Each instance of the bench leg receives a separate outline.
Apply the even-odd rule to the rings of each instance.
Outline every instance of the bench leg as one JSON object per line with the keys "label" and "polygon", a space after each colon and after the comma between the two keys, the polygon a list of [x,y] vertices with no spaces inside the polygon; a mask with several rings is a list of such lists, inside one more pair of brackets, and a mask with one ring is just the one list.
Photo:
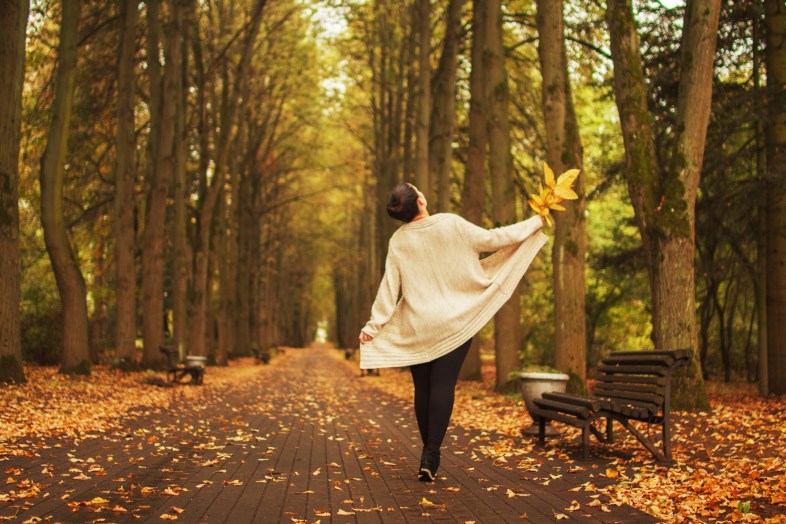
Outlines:
{"label": "bench leg", "polygon": [[590,449],[590,436],[589,423],[587,420],[587,424],[582,427],[582,457],[586,460],[590,458],[589,447]]}
{"label": "bench leg", "polygon": [[614,441],[613,424],[613,418],[611,417],[607,417],[606,422],[606,438],[608,443],[612,443]]}
{"label": "bench leg", "polygon": [[670,426],[667,413],[664,419],[663,424],[663,440],[662,445],[666,461],[670,461],[672,457],[670,439]]}
{"label": "bench leg", "polygon": [[620,423],[633,434],[636,439],[652,454],[655,459],[661,462],[668,462],[666,458],[659,450],[657,450],[650,440],[629,423],[630,422],[621,418]]}

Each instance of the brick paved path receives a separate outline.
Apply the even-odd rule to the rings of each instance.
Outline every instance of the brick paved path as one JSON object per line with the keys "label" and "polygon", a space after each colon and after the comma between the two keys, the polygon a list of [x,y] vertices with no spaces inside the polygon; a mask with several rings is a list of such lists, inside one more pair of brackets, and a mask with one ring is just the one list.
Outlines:
{"label": "brick paved path", "polygon": [[[36,497],[0,503],[0,521],[93,522],[161,522],[173,518],[188,523],[365,522],[479,522],[556,522],[559,514],[584,522],[657,522],[652,517],[627,507],[607,506],[608,513],[590,505],[592,493],[568,490],[588,482],[593,463],[570,467],[552,458],[536,468],[523,469],[515,464],[494,465],[473,447],[496,437],[458,427],[449,429],[439,480],[429,484],[419,482],[415,476],[421,447],[411,406],[374,388],[373,377],[362,378],[328,350],[291,350],[268,366],[260,366],[253,379],[230,390],[212,395],[197,405],[181,402],[168,411],[146,411],[129,418],[121,430],[81,441],[30,441],[30,457],[0,457],[0,468],[29,480],[42,491]],[[599,486],[603,479],[595,475],[592,482]],[[573,500],[581,509],[569,511]]]}

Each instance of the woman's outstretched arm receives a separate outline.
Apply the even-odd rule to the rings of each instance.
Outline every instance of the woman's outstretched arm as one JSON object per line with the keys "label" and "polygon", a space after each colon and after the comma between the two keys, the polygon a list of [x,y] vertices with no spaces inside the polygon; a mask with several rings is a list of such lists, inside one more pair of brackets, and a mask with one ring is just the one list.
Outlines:
{"label": "woman's outstretched arm", "polygon": [[476,225],[462,218],[459,219],[460,229],[462,235],[467,242],[478,252],[487,252],[496,251],[502,248],[520,243],[543,227],[543,222],[540,216],[536,215],[526,220],[511,225],[488,230],[482,227]]}

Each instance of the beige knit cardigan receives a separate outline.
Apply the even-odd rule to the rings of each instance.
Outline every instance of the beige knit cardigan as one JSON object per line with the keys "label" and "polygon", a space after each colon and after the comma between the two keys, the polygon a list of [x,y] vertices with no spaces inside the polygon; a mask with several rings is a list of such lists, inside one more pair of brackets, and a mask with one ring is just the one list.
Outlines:
{"label": "beige knit cardigan", "polygon": [[[391,237],[382,281],[371,311],[371,318],[362,330],[374,338],[360,346],[360,368],[365,369],[408,366],[431,361],[452,351],[471,338],[488,322],[511,295],[537,253],[547,240],[540,217],[536,216],[513,225],[487,230],[453,214],[435,214],[420,220],[403,224]],[[496,252],[481,260],[479,255],[485,252]]]}

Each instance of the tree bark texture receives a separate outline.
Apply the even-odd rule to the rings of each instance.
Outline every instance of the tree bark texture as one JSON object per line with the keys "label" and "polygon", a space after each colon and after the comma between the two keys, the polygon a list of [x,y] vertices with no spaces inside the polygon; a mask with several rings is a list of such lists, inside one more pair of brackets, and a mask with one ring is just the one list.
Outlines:
{"label": "tree bark texture", "polygon": [[174,141],[175,160],[174,175],[174,223],[173,258],[172,313],[173,343],[179,354],[184,356],[187,352],[188,332],[188,291],[190,254],[188,247],[188,226],[189,216],[187,206],[189,191],[186,165],[188,144],[186,124],[187,92],[189,73],[188,51],[192,24],[191,12],[184,14],[183,36],[181,46],[181,67],[176,86],[177,95],[176,122]]}
{"label": "tree bark texture", "polygon": [[449,0],[447,8],[442,52],[432,85],[433,101],[430,122],[428,163],[429,161],[429,172],[435,181],[435,189],[433,207],[436,212],[449,212],[451,192],[452,143],[456,128],[456,83],[460,40],[462,8],[465,0]]}
{"label": "tree bark texture", "polygon": [[[484,0],[474,0],[472,25],[473,35],[471,52],[469,127],[469,141],[462,194],[462,216],[470,222],[482,226],[485,206],[486,162],[488,143],[487,123],[488,119],[488,102],[485,90],[485,71],[483,55],[486,44],[486,34]],[[482,380],[480,349],[480,342],[475,337],[460,372],[460,378],[464,380]]]}
{"label": "tree bark texture", "polygon": [[25,376],[22,364],[20,319],[21,279],[19,231],[19,164],[22,94],[25,66],[25,39],[30,0],[21,0],[16,2],[0,1],[0,93],[4,93],[0,100],[0,254],[0,343],[0,382],[25,383]]}
{"label": "tree bark texture", "polygon": [[118,361],[125,366],[135,361],[137,328],[136,317],[136,283],[134,213],[135,201],[136,159],[135,116],[135,70],[136,31],[138,16],[138,2],[134,0],[127,0],[122,3],[122,18],[121,43],[118,60],[117,126],[116,143],[115,216],[115,258],[117,319],[116,324],[116,354]]}
{"label": "tree bark texture", "polygon": [[432,182],[432,175],[429,171],[429,139],[430,119],[432,107],[430,54],[431,38],[431,0],[416,0],[418,45],[418,66],[417,117],[415,129],[415,185],[429,197],[436,198],[437,193]]}
{"label": "tree bark texture", "polygon": [[[174,144],[178,102],[177,84],[180,73],[181,33],[182,14],[179,0],[171,0],[169,8],[169,20],[165,27],[166,41],[165,49],[166,57],[161,94],[161,104],[158,135],[158,142],[155,146],[156,154],[154,170],[151,178],[142,254],[143,322],[143,342],[144,346],[143,363],[148,364],[161,360],[160,348],[164,342],[164,280],[166,233],[166,213],[175,164],[175,155]],[[148,51],[156,52],[156,48]]]}
{"label": "tree bark texture", "polygon": [[[485,5],[486,46],[484,53],[485,64],[486,92],[489,110],[488,115],[489,170],[491,177],[493,208],[492,215],[495,227],[516,222],[516,190],[514,182],[509,125],[509,91],[503,43],[503,31],[501,5],[500,0],[486,0]],[[509,301],[501,308],[495,317],[496,387],[499,390],[509,389],[514,383],[510,375],[520,367],[520,323],[521,307],[518,286]]]}
{"label": "tree bark texture", "polygon": [[[574,187],[580,199],[563,203],[566,211],[554,213],[555,227],[552,255],[555,305],[555,367],[571,377],[568,387],[570,392],[583,393],[586,389],[586,358],[587,352],[585,306],[585,280],[584,276],[586,245],[584,211],[583,174],[579,174]],[[539,37],[539,51],[542,79],[542,103],[546,133],[548,163],[557,175],[571,168],[582,168],[582,150],[569,82],[563,28],[563,0],[537,0],[537,22]]]}
{"label": "tree bark texture", "polygon": [[783,335],[786,324],[786,5],[780,0],[765,0],[767,91],[767,112],[769,117],[765,131],[767,175],[767,236],[766,249],[767,283],[767,356],[769,393],[781,394],[786,393],[786,340]]}
{"label": "tree bark texture", "polygon": [[[758,197],[757,208],[757,221],[756,242],[757,248],[755,272],[755,299],[757,314],[757,336],[758,376],[759,394],[765,395],[769,394],[768,369],[768,352],[767,343],[768,339],[767,318],[767,191],[762,191]],[[762,15],[756,10],[751,10],[753,47],[752,54],[752,70],[753,88],[757,94],[764,94],[761,80],[762,62],[762,47],[764,40],[762,33]],[[762,187],[767,188],[766,157],[766,140],[764,126],[764,116],[760,109],[756,119],[755,131],[756,135],[755,147],[756,151],[756,177]]]}
{"label": "tree bark texture", "polygon": [[45,242],[55,277],[62,305],[63,337],[63,352],[60,371],[67,374],[90,374],[86,291],[85,282],[69,238],[64,215],[64,193],[65,165],[73,100],[76,65],[80,1],[63,2],[56,79],[55,97],[51,110],[51,119],[47,137],[47,143],[41,161],[40,181],[41,185],[41,216]]}
{"label": "tree bark texture", "polygon": [[721,0],[703,0],[689,1],[686,7],[684,30],[680,50],[681,64],[674,146],[665,165],[661,166],[655,153],[652,116],[647,109],[647,98],[637,30],[629,0],[609,0],[606,15],[610,33],[614,71],[614,88],[625,143],[628,186],[647,259],[652,301],[653,340],[657,349],[689,349],[694,356],[688,369],[674,379],[674,403],[677,408],[704,407],[708,406],[697,351],[694,266],[695,238],[695,198],[699,182],[711,100],[713,61]]}

